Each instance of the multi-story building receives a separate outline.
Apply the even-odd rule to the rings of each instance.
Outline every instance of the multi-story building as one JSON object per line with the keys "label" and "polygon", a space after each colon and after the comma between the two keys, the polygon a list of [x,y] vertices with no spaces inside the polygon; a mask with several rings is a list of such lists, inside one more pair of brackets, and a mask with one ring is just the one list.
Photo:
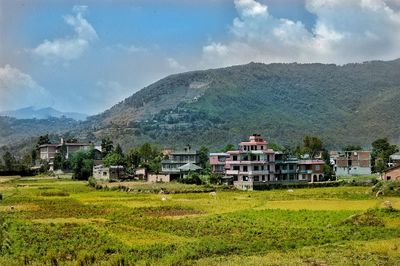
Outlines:
{"label": "multi-story building", "polygon": [[268,149],[268,143],[259,135],[255,134],[249,137],[249,141],[239,143],[239,150],[230,151],[226,152],[231,156],[226,159],[226,169],[225,174],[228,176],[232,176],[234,185],[241,189],[252,189],[254,182],[273,181],[275,180],[275,153],[272,149]]}
{"label": "multi-story building", "polygon": [[362,175],[367,175],[371,174],[371,151],[333,151],[330,153],[331,159],[331,163],[333,163],[336,176]]}
{"label": "multi-story building", "polygon": [[39,146],[39,153],[40,159],[48,162],[52,171],[52,167],[56,154],[61,152],[63,148],[65,153],[65,158],[67,159],[75,152],[81,150],[88,150],[91,148],[89,147],[94,147],[96,152],[95,156],[97,161],[102,159],[101,158],[101,147],[99,146],[93,146],[93,144],[87,143],[69,142],[65,142],[62,138],[59,144],[44,144]]}
{"label": "multi-story building", "polygon": [[297,180],[299,181],[316,182],[323,181],[324,177],[324,166],[325,164],[323,160],[299,160],[298,163]]}
{"label": "multi-story building", "polygon": [[227,153],[210,153],[209,156],[209,161],[211,166],[211,170],[213,173],[224,174],[225,172],[226,160],[231,156]]}
{"label": "multi-story building", "polygon": [[297,181],[301,182],[303,181],[308,182],[312,182],[323,181],[324,177],[324,167],[325,161],[317,159],[315,160],[300,160],[294,157],[291,157],[286,154],[282,153],[276,153],[276,171],[275,175],[276,177],[276,181]]}
{"label": "multi-story building", "polygon": [[239,150],[229,151],[226,153],[210,153],[210,164],[214,173],[225,173],[225,178],[230,177],[233,179],[233,183],[237,188],[250,190],[257,186],[272,182],[312,182],[323,181],[324,175],[324,161],[320,160],[300,160],[281,152],[276,152],[268,147],[268,143],[258,134],[249,137],[249,141],[239,143]]}
{"label": "multi-story building", "polygon": [[[182,171],[186,171],[187,168],[193,168],[193,170],[198,170],[198,165],[200,162],[199,152],[191,149],[189,145],[182,151],[174,151],[170,152],[167,159],[161,161],[162,168],[161,171],[162,174],[169,175],[170,180],[180,177],[182,173]],[[183,166],[187,166],[183,168]]]}

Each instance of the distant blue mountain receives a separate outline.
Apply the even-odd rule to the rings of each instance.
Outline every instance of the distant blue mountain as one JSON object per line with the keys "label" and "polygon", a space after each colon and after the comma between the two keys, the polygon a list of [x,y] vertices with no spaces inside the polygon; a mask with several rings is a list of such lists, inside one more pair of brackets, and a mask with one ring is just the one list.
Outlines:
{"label": "distant blue mountain", "polygon": [[32,106],[28,107],[14,110],[0,112],[0,115],[5,116],[13,117],[17,119],[45,119],[53,117],[59,118],[63,117],[70,118],[75,120],[79,120],[83,121],[87,118],[86,114],[71,112],[62,112],[50,107],[42,108],[36,108]]}

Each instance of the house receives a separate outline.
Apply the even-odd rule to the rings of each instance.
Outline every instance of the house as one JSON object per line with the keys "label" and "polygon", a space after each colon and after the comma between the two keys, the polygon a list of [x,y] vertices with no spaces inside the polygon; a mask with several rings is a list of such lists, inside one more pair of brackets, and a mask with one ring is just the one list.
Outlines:
{"label": "house", "polygon": [[121,179],[125,177],[125,172],[124,167],[120,165],[116,166],[111,166],[107,167],[102,165],[98,165],[93,167],[93,177],[97,180],[101,180],[105,181],[116,180]]}
{"label": "house", "polygon": [[182,169],[181,167],[190,164],[189,167],[193,167],[192,165],[199,167],[198,165],[200,161],[199,152],[191,149],[191,145],[189,145],[181,151],[173,151],[168,155],[167,159],[161,161],[161,174],[169,175],[170,180],[176,179],[181,177],[183,171],[185,173],[185,168]]}
{"label": "house", "polygon": [[209,156],[209,162],[211,167],[211,171],[214,173],[223,174],[225,173],[225,170],[226,160],[231,156],[227,153],[210,153]]}
{"label": "house", "polygon": [[389,161],[388,165],[391,167],[392,166],[396,166],[394,165],[400,164],[400,152],[396,152],[398,153],[393,154],[389,157]]}
{"label": "house", "polygon": [[324,175],[324,168],[325,162],[322,160],[299,160],[298,163],[298,179],[299,181],[316,182],[323,181]]}
{"label": "house", "polygon": [[281,152],[276,152],[275,155],[275,181],[294,181],[298,179],[298,164],[299,160],[297,158],[288,156],[288,155]]}
{"label": "house", "polygon": [[78,143],[77,141],[69,142],[65,142],[62,138],[59,144],[44,144],[39,146],[39,151],[40,159],[48,162],[50,166],[50,170],[52,170],[54,159],[57,153],[64,152],[66,160],[75,152],[81,150],[89,150],[93,146],[95,150],[95,164],[98,164],[102,157],[101,152],[101,146],[94,146],[90,143]]}
{"label": "house", "polygon": [[214,173],[225,173],[223,178],[228,184],[232,178],[233,185],[240,189],[251,190],[255,187],[261,187],[265,184],[273,182],[314,182],[323,181],[324,177],[324,169],[325,161],[317,159],[300,159],[293,157],[281,152],[276,152],[268,147],[268,142],[263,139],[260,135],[256,134],[249,137],[249,141],[239,143],[239,150],[229,151],[226,153],[210,153],[210,163]]}
{"label": "house", "polygon": [[332,162],[336,176],[362,175],[367,175],[371,174],[371,151],[336,151],[330,153]]}
{"label": "house", "polygon": [[318,159],[310,159],[306,160],[302,159],[300,160],[294,157],[291,157],[283,153],[277,152],[275,156],[276,160],[275,162],[276,168],[275,177],[276,181],[295,182],[314,182],[323,181],[324,177],[324,169],[325,161]]}
{"label": "house", "polygon": [[396,181],[400,180],[400,164],[395,164],[397,165],[388,168],[384,171],[383,180],[389,181],[390,180],[396,180]]}
{"label": "house", "polygon": [[239,146],[239,150],[228,151],[229,156],[226,160],[226,169],[225,174],[232,177],[234,186],[240,189],[248,190],[252,190],[254,182],[275,181],[275,153],[272,149],[268,149],[268,144],[259,134],[255,134],[249,137],[249,141],[240,142]]}

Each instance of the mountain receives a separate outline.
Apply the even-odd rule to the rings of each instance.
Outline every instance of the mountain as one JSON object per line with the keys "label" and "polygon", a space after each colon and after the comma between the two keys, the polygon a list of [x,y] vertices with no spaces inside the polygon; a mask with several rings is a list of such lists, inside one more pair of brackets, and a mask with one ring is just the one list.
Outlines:
{"label": "mountain", "polygon": [[64,117],[69,118],[80,121],[86,120],[87,116],[86,114],[71,112],[62,112],[50,107],[42,108],[36,108],[32,106],[15,110],[13,110],[0,112],[1,117],[2,116],[7,116],[19,119],[47,119],[52,117],[59,118]]}
{"label": "mountain", "polygon": [[228,143],[236,143],[252,133],[260,133],[281,144],[292,145],[300,142],[304,135],[309,134],[320,136],[329,147],[339,148],[347,144],[355,144],[367,147],[375,138],[386,137],[400,144],[400,117],[399,113],[400,93],[400,59],[392,61],[374,61],[357,64],[348,64],[340,66],[332,64],[270,64],[252,63],[224,68],[190,72],[169,76],[139,91],[101,114],[88,118],[81,130],[92,130],[97,137],[111,136],[126,147],[139,144],[145,141],[153,141],[172,146],[189,143],[214,147],[221,147]]}
{"label": "mountain", "polygon": [[0,117],[0,146],[7,145],[6,149],[32,145],[36,140],[31,138],[42,134],[51,133],[56,138],[63,136],[75,137],[84,140],[98,141],[104,137],[110,137],[125,148],[135,146],[147,141],[154,142],[171,147],[180,147],[189,143],[196,147],[203,145],[213,148],[220,148],[229,143],[235,144],[254,133],[260,133],[273,142],[292,146],[300,143],[305,135],[315,135],[320,137],[329,148],[340,148],[348,144],[360,145],[366,148],[370,147],[370,143],[377,138],[386,137],[396,143],[400,144],[400,59],[392,61],[375,61],[356,64],[337,65],[331,64],[270,64],[252,63],[224,68],[189,72],[169,76],[146,87],[100,114],[79,122],[67,118],[35,119],[17,119],[6,117]]}

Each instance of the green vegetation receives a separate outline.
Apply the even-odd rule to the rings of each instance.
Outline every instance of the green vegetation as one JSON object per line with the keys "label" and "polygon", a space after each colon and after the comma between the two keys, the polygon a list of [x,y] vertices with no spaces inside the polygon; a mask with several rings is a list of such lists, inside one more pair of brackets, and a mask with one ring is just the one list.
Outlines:
{"label": "green vegetation", "polygon": [[[361,186],[282,190],[247,192],[217,189],[215,193],[192,193],[158,194],[160,190],[149,191],[150,184],[136,184],[136,189],[122,192],[118,189],[99,190],[88,186],[87,182],[59,179],[43,176],[31,178],[0,177],[0,193],[4,195],[0,203],[0,265],[145,265],[398,265],[400,261],[400,198],[387,194],[378,196],[369,187]],[[168,191],[203,187],[199,186],[172,183],[151,185]]]}
{"label": "green vegetation", "polygon": [[71,119],[56,118],[47,120],[31,119],[19,120],[0,116],[0,146],[7,145],[13,154],[29,152],[33,147],[31,137],[52,131],[64,135],[68,133],[75,136],[82,136],[91,141],[109,136],[116,143],[120,143],[123,148],[141,145],[150,141],[173,147],[188,143],[198,147],[205,145],[210,148],[222,149],[228,143],[237,143],[253,133],[259,133],[280,144],[293,146],[301,142],[304,135],[318,135],[328,147],[338,149],[350,143],[355,147],[360,146],[365,148],[375,139],[383,137],[398,141],[398,127],[400,120],[398,113],[398,105],[400,101],[399,60],[385,62],[379,61],[339,66],[330,64],[263,64],[255,63],[212,70],[196,71],[169,76],[143,89],[101,114],[91,117],[85,122],[77,122]]}
{"label": "green vegetation", "polygon": [[[262,64],[256,63],[219,69],[189,72],[167,77],[143,89],[101,114],[90,118],[87,127],[95,127],[97,133],[106,136],[111,136],[124,147],[154,141],[171,146],[176,146],[188,143],[198,147],[205,145],[211,148],[222,149],[228,143],[237,143],[253,133],[259,133],[280,144],[293,146],[301,142],[304,135],[317,135],[330,148],[338,149],[349,144],[366,148],[373,140],[383,136],[398,141],[399,136],[397,126],[400,122],[397,111],[400,100],[400,82],[398,78],[400,67],[399,60],[387,62],[368,62],[361,64],[350,64],[341,66],[317,64]],[[190,86],[194,83],[202,83],[201,88]]]}

